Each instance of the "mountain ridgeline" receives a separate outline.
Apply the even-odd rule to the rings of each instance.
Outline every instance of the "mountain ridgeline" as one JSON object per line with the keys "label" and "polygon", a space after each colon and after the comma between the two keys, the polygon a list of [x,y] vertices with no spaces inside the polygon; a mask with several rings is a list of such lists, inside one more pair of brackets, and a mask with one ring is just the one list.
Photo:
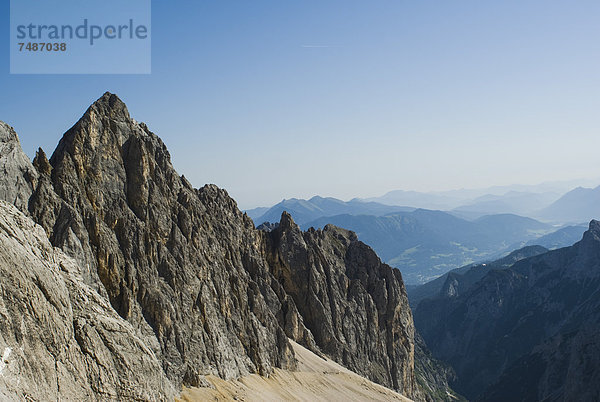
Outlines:
{"label": "mountain ridgeline", "polygon": [[537,215],[542,219],[564,223],[576,223],[587,222],[591,219],[600,219],[600,186],[593,188],[578,187],[565,194],[559,199],[547,207],[541,210]]}
{"label": "mountain ridgeline", "polygon": [[[253,373],[268,375],[276,368],[294,370],[296,362],[289,338],[318,354],[325,354],[357,373],[418,400],[429,399],[415,379],[415,330],[401,273],[381,262],[373,250],[359,241],[354,233],[329,225],[320,230],[301,231],[289,214],[282,214],[279,226],[270,232],[258,230],[225,191],[209,184],[197,190],[173,169],[165,144],[144,125],[131,119],[124,103],[116,96],[106,92],[65,135],[49,160],[40,148],[32,164],[21,151],[16,133],[4,123],[0,127],[0,163],[6,173],[0,180],[0,197],[21,210],[2,204],[2,213],[23,227],[38,228],[23,213],[40,225],[51,245],[38,233],[33,247],[29,236],[16,234],[9,224],[0,227],[6,246],[0,252],[0,350],[12,351],[0,377],[0,396],[17,399],[100,399],[171,400],[182,386],[204,386],[206,374],[231,379]],[[32,311],[26,299],[33,297],[40,302]],[[37,261],[25,254],[40,249]],[[54,321],[63,323],[57,330],[46,324]],[[11,250],[21,250],[19,260]]]}
{"label": "mountain ridgeline", "polygon": [[305,229],[307,223],[323,217],[333,216],[346,214],[349,215],[365,215],[382,216],[388,214],[400,212],[410,212],[415,210],[415,208],[385,205],[374,202],[367,202],[356,199],[345,202],[335,198],[315,196],[308,200],[298,199],[294,199],[284,200],[270,208],[259,208],[247,211],[248,215],[258,224],[266,222],[277,222],[283,212],[287,212],[292,215],[296,223]]}
{"label": "mountain ridgeline", "polygon": [[541,246],[527,246],[523,248],[512,252],[508,255],[498,260],[486,263],[476,264],[472,264],[452,270],[445,274],[421,286],[411,287],[408,291],[409,300],[412,307],[417,307],[422,300],[441,297],[455,297],[470,287],[481,279],[493,269],[497,269],[508,268],[518,261],[527,258],[548,252],[548,249]]}

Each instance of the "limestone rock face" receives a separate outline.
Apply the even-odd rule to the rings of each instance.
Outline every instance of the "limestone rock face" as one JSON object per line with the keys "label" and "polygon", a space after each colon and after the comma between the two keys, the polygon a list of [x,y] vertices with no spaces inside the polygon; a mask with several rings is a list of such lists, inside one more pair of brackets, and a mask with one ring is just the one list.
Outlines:
{"label": "limestone rock face", "polygon": [[331,225],[326,226],[323,230],[310,230],[303,233],[288,213],[283,213],[279,226],[267,235],[267,253],[272,274],[294,301],[307,327],[313,335],[316,343],[324,353],[354,371],[376,382],[410,395],[415,392],[414,375],[414,329],[412,317],[400,272],[382,263],[373,250],[358,240],[354,233]]}
{"label": "limestone rock face", "polygon": [[[139,340],[156,360],[146,362],[140,373],[157,370],[178,390],[183,385],[205,385],[204,374],[229,379],[252,373],[269,375],[274,368],[295,369],[296,361],[288,336],[318,354],[326,354],[356,372],[407,395],[419,397],[414,378],[414,327],[400,272],[382,264],[373,251],[350,232],[330,226],[321,231],[302,232],[286,213],[269,231],[258,230],[225,191],[209,184],[198,190],[174,170],[165,144],[144,125],[132,119],[121,99],[108,92],[88,109],[82,118],[63,137],[49,160],[41,149],[33,160],[34,172],[29,200],[16,206],[29,213],[44,230],[53,245],[63,250],[77,267],[79,283],[116,311],[115,319],[127,324],[133,339]],[[112,365],[116,377],[127,379],[127,370]],[[92,325],[87,321],[73,324],[74,330]],[[65,339],[55,339],[48,344],[65,345]],[[118,388],[117,378],[107,383]],[[105,345],[114,344],[107,335]]]}
{"label": "limestone rock face", "polygon": [[162,371],[160,362],[155,355],[136,334],[132,326],[116,314],[105,298],[83,283],[75,261],[51,246],[42,228],[11,205],[0,200],[0,351],[3,359],[0,363],[0,395],[2,399],[23,400],[129,400],[138,399],[159,401],[172,399],[176,391]]}
{"label": "limestone rock face", "polygon": [[82,119],[65,134],[50,160],[51,174],[41,174],[43,183],[36,190],[30,206],[33,215],[45,228],[56,245],[65,248],[89,268],[87,279],[93,283],[98,279],[116,311],[133,325],[161,359],[165,373],[176,384],[199,384],[202,374],[213,374],[228,379],[252,373],[268,374],[273,366],[293,369],[295,361],[292,350],[283,331],[258,288],[249,276],[247,266],[254,263],[266,271],[258,249],[259,238],[250,219],[244,216],[224,191],[212,185],[196,190],[183,178],[178,176],[171,164],[169,154],[163,142],[145,126],[130,119],[126,106],[114,95],[106,94],[87,110]]}
{"label": "limestone rock face", "polygon": [[27,211],[29,198],[37,181],[37,173],[32,164],[21,148],[18,137],[13,128],[0,121],[0,199],[15,205],[22,211]]}

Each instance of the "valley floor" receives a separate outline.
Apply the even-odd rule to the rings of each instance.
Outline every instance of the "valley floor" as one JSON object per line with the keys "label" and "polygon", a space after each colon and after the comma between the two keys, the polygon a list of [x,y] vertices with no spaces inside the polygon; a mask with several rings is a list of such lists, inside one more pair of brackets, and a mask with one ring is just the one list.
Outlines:
{"label": "valley floor", "polygon": [[185,388],[180,397],[180,402],[241,400],[242,401],[368,401],[376,400],[381,401],[411,401],[402,395],[380,385],[374,383],[328,359],[323,359],[300,345],[290,340],[298,360],[298,370],[294,372],[277,369],[267,378],[254,374],[235,380],[225,381],[217,377],[210,376],[206,378],[215,388]]}

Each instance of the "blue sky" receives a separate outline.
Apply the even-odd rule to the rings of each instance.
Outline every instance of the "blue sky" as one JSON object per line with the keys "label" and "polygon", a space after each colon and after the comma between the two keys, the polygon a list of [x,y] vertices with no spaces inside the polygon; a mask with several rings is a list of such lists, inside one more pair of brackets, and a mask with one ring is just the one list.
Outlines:
{"label": "blue sky", "polygon": [[357,196],[376,196],[393,189],[435,190],[598,177],[600,173],[600,2],[596,1],[220,1],[152,1],[152,75],[9,75],[9,5],[3,0],[0,18],[4,38],[0,42],[0,118],[16,128],[25,151],[32,156],[39,145],[51,154],[60,137],[105,90],[117,93],[127,104],[133,117],[145,123],[168,144],[175,167],[197,186],[212,182],[227,189],[243,208],[272,204],[289,197],[332,196],[347,199]]}

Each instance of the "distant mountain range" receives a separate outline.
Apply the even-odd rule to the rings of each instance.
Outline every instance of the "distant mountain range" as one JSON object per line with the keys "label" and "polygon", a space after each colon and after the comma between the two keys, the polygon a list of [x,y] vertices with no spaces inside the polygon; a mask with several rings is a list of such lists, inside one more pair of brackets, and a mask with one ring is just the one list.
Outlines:
{"label": "distant mountain range", "polygon": [[592,219],[600,218],[600,186],[593,188],[567,187],[575,183],[585,183],[589,181],[574,181],[570,182],[551,182],[533,186],[520,185],[491,187],[486,189],[462,190],[429,193],[399,190],[389,192],[383,196],[363,199],[356,198],[346,202],[335,198],[316,196],[308,200],[295,198],[284,200],[271,207],[260,207],[244,211],[254,220],[256,226],[266,221],[271,222],[277,221],[284,210],[290,212],[301,225],[317,218],[346,214],[381,216],[396,212],[408,212],[420,209],[444,210],[466,220],[473,220],[486,215],[511,214],[530,217],[545,222],[556,224],[583,224]]}
{"label": "distant mountain range", "polygon": [[[430,205],[453,205],[462,197],[476,195],[475,190],[466,190],[436,194],[396,191],[379,198],[380,202],[355,199],[348,201],[317,196],[308,200],[298,199],[285,200],[269,208],[257,208],[246,212],[254,221],[257,226],[264,222],[277,222],[284,211],[289,212],[303,229],[311,227],[321,228],[330,223],[355,231],[361,239],[371,245],[386,262],[402,271],[408,285],[420,284],[437,277],[455,268],[472,263],[496,259],[511,251],[527,245],[539,245],[551,249],[568,246],[577,241],[585,230],[586,226],[576,225],[560,228],[555,224],[562,221],[575,222],[589,220],[595,216],[593,211],[596,205],[600,205],[600,190],[578,188],[560,197],[558,193],[550,191],[539,193],[523,191],[510,191],[500,195],[487,194],[470,200],[465,204],[446,212],[424,209],[401,205],[388,205],[381,202],[418,202]],[[512,213],[498,213],[498,211],[528,212],[532,216],[542,216],[539,220]],[[552,189],[547,184],[543,189]],[[552,226],[543,222],[553,222]],[[495,187],[494,191],[504,190]]]}
{"label": "distant mountain range", "polygon": [[516,400],[521,401],[596,401],[600,399],[600,296],[600,222],[592,221],[582,240],[570,247],[544,252],[539,247],[521,250],[522,254],[515,263],[498,261],[484,266],[476,266],[452,273],[426,285],[428,296],[420,301],[414,311],[415,324],[435,358],[448,362],[456,370],[457,379],[450,385],[471,400],[492,401]]}
{"label": "distant mountain range", "polygon": [[560,193],[550,192],[542,193],[520,192],[512,191],[502,195],[498,195],[488,194],[474,199],[473,201],[453,209],[452,212],[460,216],[467,218],[476,218],[485,215],[503,213],[510,213],[525,216],[533,216],[542,208],[550,205],[555,201],[560,198]]}
{"label": "distant mountain range", "polygon": [[433,192],[422,192],[398,190],[391,191],[382,196],[363,199],[363,201],[375,202],[390,205],[404,205],[419,208],[445,210],[464,209],[468,212],[473,211],[482,214],[514,213],[527,215],[526,211],[538,211],[549,205],[563,194],[578,186],[586,186],[597,185],[600,178],[591,180],[553,181],[535,185],[521,185],[495,186],[479,189],[463,189]]}
{"label": "distant mountain range", "polygon": [[472,198],[461,192],[441,193],[428,193],[412,191],[395,190],[389,192],[382,196],[364,199],[367,202],[375,202],[390,205],[402,205],[417,206],[418,208],[440,210],[450,210],[458,207]]}
{"label": "distant mountain range", "polygon": [[381,258],[389,264],[400,269],[407,284],[419,284],[435,278],[456,267],[487,259],[499,254],[510,251],[515,243],[524,243],[554,230],[551,226],[532,219],[509,214],[486,216],[473,221],[467,221],[445,212],[419,209],[414,211],[381,216],[359,215],[340,215],[329,217],[323,217],[305,224],[305,228],[312,227],[321,228],[330,223],[356,232],[361,240],[371,245]]}
{"label": "distant mountain range", "polygon": [[600,186],[593,188],[588,188],[578,187],[562,196],[562,197],[547,207],[538,212],[535,216],[546,221],[551,221],[563,223],[579,223],[586,222],[592,219],[600,219]]}
{"label": "distant mountain range", "polygon": [[254,221],[258,225],[265,222],[278,222],[284,210],[294,217],[295,222],[304,227],[306,223],[322,217],[339,215],[343,214],[354,215],[363,215],[382,216],[390,213],[401,212],[414,211],[415,208],[399,206],[392,206],[374,202],[367,202],[356,199],[347,202],[337,199],[316,196],[308,200],[298,199],[292,199],[284,200],[270,208],[257,208],[246,212]]}
{"label": "distant mountain range", "polygon": [[462,218],[473,219],[486,215],[507,213],[531,217],[539,220],[556,224],[582,224],[588,222],[592,219],[600,218],[600,186],[593,188],[580,187],[574,188],[565,186],[576,182],[545,183],[537,186],[519,186],[493,187],[482,190],[457,190],[444,192],[424,193],[398,190],[390,192],[380,197],[368,198],[363,200],[388,205],[398,205],[429,209],[434,209],[448,211]]}

